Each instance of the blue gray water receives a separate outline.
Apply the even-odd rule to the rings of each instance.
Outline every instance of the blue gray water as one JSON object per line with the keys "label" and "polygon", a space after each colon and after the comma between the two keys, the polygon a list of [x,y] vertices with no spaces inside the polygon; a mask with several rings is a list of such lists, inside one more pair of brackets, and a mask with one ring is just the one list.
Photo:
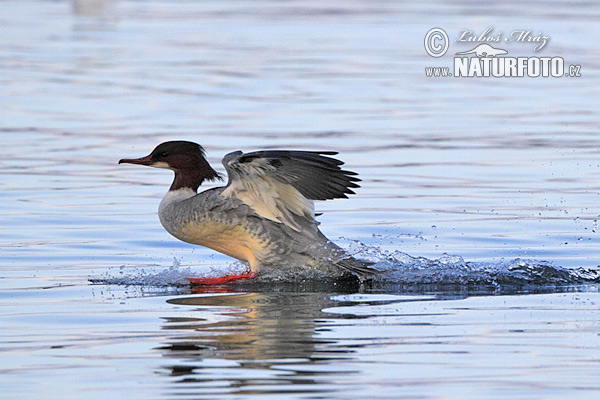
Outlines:
{"label": "blue gray water", "polygon": [[[372,399],[597,398],[600,394],[600,297],[597,285],[600,248],[599,67],[597,56],[600,8],[596,3],[434,2],[424,5],[382,1],[321,2],[217,1],[196,2],[76,0],[72,1],[0,1],[0,194],[3,210],[0,220],[0,397],[26,399],[183,398]],[[168,171],[116,165],[119,158],[145,155],[158,143],[172,138],[201,142],[215,167],[227,151],[282,148],[339,151],[348,168],[361,174],[362,186],[351,199],[317,204],[323,232],[352,253],[376,261],[385,274],[375,283],[257,281],[217,290],[195,289],[182,284],[188,276],[215,276],[244,268],[222,255],[172,239],[160,226],[155,210],[172,177]],[[452,54],[475,46],[454,41],[461,30],[485,31],[490,26],[494,31],[531,30],[551,38],[540,54],[581,66],[580,78],[427,78],[424,68],[451,65]],[[449,54],[436,60],[423,47],[425,34],[435,26],[445,29],[451,38]],[[531,43],[511,43],[508,54],[534,56]]]}

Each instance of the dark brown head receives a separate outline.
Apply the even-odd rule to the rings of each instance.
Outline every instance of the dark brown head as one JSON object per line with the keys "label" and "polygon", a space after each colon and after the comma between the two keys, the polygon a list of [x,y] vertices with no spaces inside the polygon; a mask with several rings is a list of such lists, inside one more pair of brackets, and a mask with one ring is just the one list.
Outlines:
{"label": "dark brown head", "polygon": [[189,188],[196,191],[204,180],[209,180],[220,179],[219,174],[210,167],[205,157],[204,149],[199,145],[195,143],[187,141],[170,141],[159,144],[148,156],[136,159],[121,159],[118,164],[125,163],[144,165],[159,168],[172,169],[175,173],[175,178],[171,186],[170,190],[176,190],[182,188]]}

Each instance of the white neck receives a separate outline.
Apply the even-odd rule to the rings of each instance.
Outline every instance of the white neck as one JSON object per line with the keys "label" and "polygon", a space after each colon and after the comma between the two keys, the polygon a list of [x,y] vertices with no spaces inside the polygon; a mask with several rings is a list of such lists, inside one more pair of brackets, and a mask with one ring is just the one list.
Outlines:
{"label": "white neck", "polygon": [[195,191],[190,188],[180,188],[180,189],[168,191],[162,200],[159,206],[159,216],[166,212],[167,207],[175,203],[191,198],[197,194]]}

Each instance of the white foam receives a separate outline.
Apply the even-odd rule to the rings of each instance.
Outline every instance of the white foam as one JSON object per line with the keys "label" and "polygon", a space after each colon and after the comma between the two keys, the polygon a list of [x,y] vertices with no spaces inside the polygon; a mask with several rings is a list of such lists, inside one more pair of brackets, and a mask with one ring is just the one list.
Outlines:
{"label": "white foam", "polygon": [[[507,262],[469,262],[457,255],[443,254],[439,259],[430,259],[422,257],[414,257],[400,251],[388,252],[378,247],[366,245],[358,241],[353,241],[347,247],[347,252],[357,258],[376,263],[371,267],[381,272],[373,280],[382,282],[415,285],[491,285],[495,286],[512,285],[563,285],[585,283],[600,283],[600,271],[593,269],[567,269],[542,260],[515,259]],[[184,267],[175,259],[172,265],[166,268],[158,266],[147,266],[143,267],[125,266],[109,270],[101,278],[89,278],[92,283],[131,286],[176,287],[189,285],[188,278],[212,278],[245,273],[247,266],[243,263],[236,261],[214,267]],[[317,270],[300,268],[281,270],[271,269],[262,273],[257,280],[257,284],[267,282],[284,282],[304,280],[318,280],[324,276]]]}
{"label": "white foam", "polygon": [[232,262],[218,267],[192,267],[188,266],[182,267],[177,259],[174,259],[173,264],[167,268],[158,266],[146,266],[141,268],[133,266],[123,266],[109,270],[99,278],[94,277],[89,279],[92,283],[101,284],[132,286],[148,286],[155,287],[178,286],[189,286],[188,278],[214,278],[226,275],[242,273],[245,269],[244,263],[238,262]]}

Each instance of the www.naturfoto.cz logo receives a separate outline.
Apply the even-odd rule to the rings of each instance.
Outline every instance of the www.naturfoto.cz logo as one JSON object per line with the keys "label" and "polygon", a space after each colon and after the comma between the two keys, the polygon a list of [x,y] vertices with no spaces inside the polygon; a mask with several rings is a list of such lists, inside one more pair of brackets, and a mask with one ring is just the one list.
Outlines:
{"label": "www.naturfoto.cz logo", "polygon": [[[566,66],[563,58],[556,56],[549,57],[543,56],[528,56],[516,57],[508,55],[508,48],[514,44],[529,44],[534,47],[529,51],[538,52],[545,48],[550,40],[548,36],[539,33],[534,35],[531,30],[513,30],[507,36],[500,32],[494,33],[493,28],[488,28],[478,35],[469,30],[461,31],[455,40],[458,47],[462,44],[471,46],[467,50],[454,53],[453,67],[425,67],[426,77],[575,77],[581,76],[581,66],[574,64]],[[450,41],[446,32],[439,28],[433,28],[426,33],[424,45],[426,51],[431,57],[440,58],[446,54],[450,46]]]}

